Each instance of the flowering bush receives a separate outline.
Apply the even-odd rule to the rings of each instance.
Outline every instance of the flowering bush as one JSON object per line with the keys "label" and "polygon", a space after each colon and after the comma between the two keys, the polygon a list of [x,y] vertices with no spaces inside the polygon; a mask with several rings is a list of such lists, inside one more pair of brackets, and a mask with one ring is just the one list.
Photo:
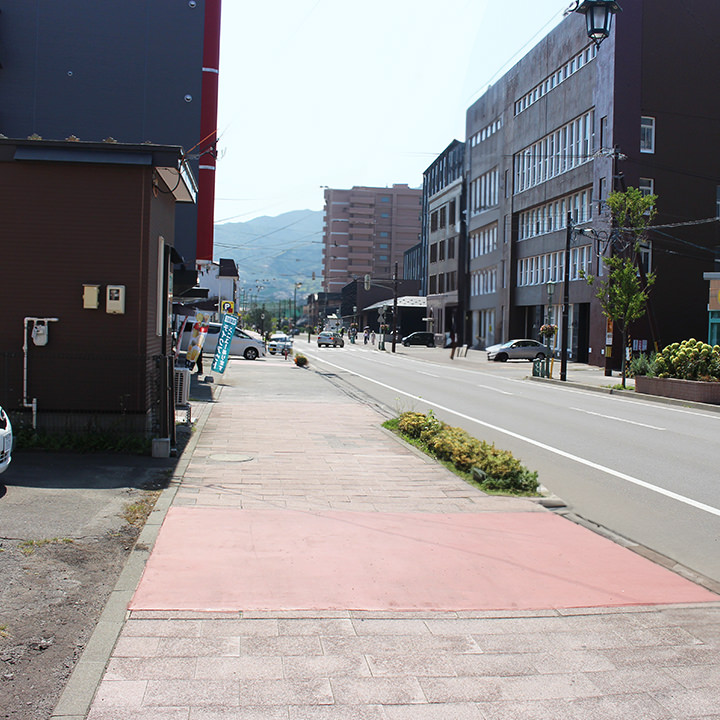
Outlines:
{"label": "flowering bush", "polygon": [[657,356],[655,360],[655,371],[658,378],[673,378],[689,380],[712,381],[720,381],[720,346],[714,346],[692,339],[678,343],[674,343],[664,348]]}
{"label": "flowering bush", "polygon": [[308,362],[307,357],[297,352],[294,357],[295,364],[299,367],[303,367],[307,366]]}

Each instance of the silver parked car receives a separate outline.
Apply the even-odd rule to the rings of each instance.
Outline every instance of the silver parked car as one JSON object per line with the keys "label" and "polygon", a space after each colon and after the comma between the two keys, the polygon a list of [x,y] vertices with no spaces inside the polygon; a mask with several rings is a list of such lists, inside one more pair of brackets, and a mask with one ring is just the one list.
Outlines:
{"label": "silver parked car", "polygon": [[13,441],[13,435],[12,426],[9,418],[1,406],[0,409],[0,473],[4,472],[8,467],[11,461],[11,456]]}
{"label": "silver parked car", "polygon": [[495,361],[504,362],[508,360],[522,359],[531,361],[537,359],[543,360],[547,357],[552,357],[553,352],[550,348],[536,340],[528,339],[515,339],[486,348],[488,361]]}

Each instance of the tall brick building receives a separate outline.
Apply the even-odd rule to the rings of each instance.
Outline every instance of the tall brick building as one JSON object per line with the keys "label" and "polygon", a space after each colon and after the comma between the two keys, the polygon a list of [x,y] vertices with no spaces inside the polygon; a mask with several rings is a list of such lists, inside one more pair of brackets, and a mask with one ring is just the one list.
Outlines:
{"label": "tall brick building", "polygon": [[326,292],[338,292],[352,280],[369,274],[375,279],[391,279],[396,261],[398,265],[398,274],[402,274],[404,252],[418,243],[421,230],[421,214],[422,190],[410,188],[407,184],[396,184],[389,188],[357,187],[348,190],[338,189],[325,189],[325,202],[323,264],[323,287]]}

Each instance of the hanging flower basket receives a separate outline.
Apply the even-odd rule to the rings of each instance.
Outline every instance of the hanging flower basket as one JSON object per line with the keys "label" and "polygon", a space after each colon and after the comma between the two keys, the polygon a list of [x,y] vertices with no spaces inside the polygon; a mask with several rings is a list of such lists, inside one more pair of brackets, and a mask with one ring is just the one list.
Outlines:
{"label": "hanging flower basket", "polygon": [[556,335],[558,330],[558,326],[553,324],[545,324],[541,326],[539,333],[541,337],[546,338],[552,338]]}

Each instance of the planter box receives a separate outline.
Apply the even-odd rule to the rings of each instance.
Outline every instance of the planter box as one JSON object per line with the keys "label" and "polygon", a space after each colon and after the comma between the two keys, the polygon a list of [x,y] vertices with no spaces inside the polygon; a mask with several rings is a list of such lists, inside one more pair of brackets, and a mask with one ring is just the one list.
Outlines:
{"label": "planter box", "polygon": [[642,376],[636,376],[635,381],[635,391],[641,393],[670,398],[703,403],[716,404],[720,405],[720,382],[708,382],[694,381],[666,378],[658,378]]}

